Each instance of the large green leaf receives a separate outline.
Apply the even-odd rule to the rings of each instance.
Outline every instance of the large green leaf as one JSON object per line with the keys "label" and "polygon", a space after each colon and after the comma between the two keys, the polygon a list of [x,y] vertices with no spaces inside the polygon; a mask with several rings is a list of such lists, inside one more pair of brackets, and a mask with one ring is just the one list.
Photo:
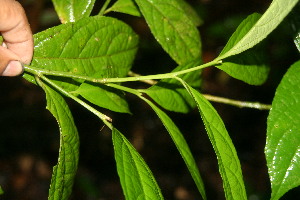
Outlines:
{"label": "large green leaf", "polygon": [[98,106],[117,112],[126,113],[130,113],[128,105],[125,99],[125,97],[123,93],[115,89],[108,87],[104,85],[100,85],[98,84],[96,85],[88,83],[84,83],[73,93],[79,94],[86,99],[92,103]]}
{"label": "large green leaf", "polygon": [[[193,99],[182,85],[177,80],[173,79],[165,79],[160,81],[155,85],[146,90],[143,91],[153,99],[157,103],[164,108],[171,111],[186,113],[188,112],[196,106]],[[188,73],[181,76],[180,77],[194,87],[200,87],[201,80],[200,76],[200,72],[191,72],[193,73]],[[174,72],[179,71],[193,67],[197,66],[199,63],[198,61],[194,61],[187,64],[179,66],[172,71]]]}
{"label": "large green leaf", "polygon": [[169,133],[178,150],[182,157],[200,193],[203,199],[206,199],[206,195],[205,191],[204,184],[201,177],[196,163],[191,152],[187,143],[184,137],[180,131],[170,118],[161,110],[154,104],[150,101],[146,99],[144,99],[151,107],[156,113],[161,120],[164,125]]}
{"label": "large green leaf", "polygon": [[218,160],[219,170],[223,181],[223,185],[225,193],[226,199],[243,200],[247,199],[241,168],[239,160],[234,146],[228,133],[222,120],[216,111],[210,103],[196,90],[184,82],[183,83],[186,88],[196,101],[200,114],[205,126],[207,133],[212,144]]}
{"label": "large green leaf", "polygon": [[251,27],[246,24],[244,24],[245,31],[241,30],[235,34],[239,34],[243,37],[238,37],[233,41],[229,42],[233,44],[228,44],[229,47],[226,47],[226,50],[222,51],[222,54],[217,58],[222,59],[227,58],[227,57],[238,54],[246,50],[251,48],[262,41],[264,39],[277,27],[291,10],[296,4],[299,0],[273,0],[273,1],[267,10],[257,22]]}
{"label": "large green leaf", "polygon": [[200,59],[201,55],[201,45],[199,33],[195,25],[195,23],[186,13],[186,12],[179,3],[175,0],[135,0],[138,5],[150,28],[152,33],[156,39],[167,53],[179,64],[184,64],[188,62],[196,59]]}
{"label": "large green leaf", "polygon": [[160,189],[151,171],[143,159],[133,146],[130,143],[117,129],[113,128],[112,130],[113,142],[118,174],[120,178],[121,183],[126,200],[158,200],[163,199]]}
{"label": "large green leaf", "polygon": [[265,151],[272,190],[272,200],[277,200],[289,190],[300,185],[300,130],[300,105],[299,101],[300,97],[300,81],[299,77],[300,71],[300,61],[298,61],[290,67],[290,68],[284,76],[276,91],[272,104],[272,108],[269,114],[267,124],[267,138]]}
{"label": "large green leaf", "polygon": [[44,90],[46,94],[47,104],[47,108],[52,114],[56,119],[58,123],[60,132],[60,144],[58,164],[55,167],[54,165],[49,194],[48,200],[67,200],[71,194],[73,184],[77,169],[79,156],[79,138],[76,127],[74,123],[73,118],[67,104],[66,103],[61,95],[54,90],[40,81],[40,85]]}
{"label": "large green leaf", "polygon": [[106,12],[113,11],[127,14],[139,17],[141,16],[141,14],[138,8],[135,4],[134,0],[119,0],[115,2],[110,8],[106,10]]}
{"label": "large green leaf", "polygon": [[94,5],[95,1],[96,0],[52,0],[53,3],[56,11],[62,23],[73,22],[85,17],[89,17]]}
{"label": "large green leaf", "polygon": [[[138,42],[138,37],[128,25],[114,18],[99,16],[82,19],[74,23],[69,23],[58,26],[39,33],[34,36],[35,42],[35,51],[33,60],[30,66],[53,71],[59,71],[72,73],[78,75],[84,75],[92,77],[122,77],[126,76],[132,65],[135,54],[137,50]],[[68,91],[76,90],[81,83],[76,80],[68,78],[56,78],[60,81],[55,82]],[[26,73],[24,78],[34,83],[34,77]],[[62,85],[61,81],[65,82]]]}

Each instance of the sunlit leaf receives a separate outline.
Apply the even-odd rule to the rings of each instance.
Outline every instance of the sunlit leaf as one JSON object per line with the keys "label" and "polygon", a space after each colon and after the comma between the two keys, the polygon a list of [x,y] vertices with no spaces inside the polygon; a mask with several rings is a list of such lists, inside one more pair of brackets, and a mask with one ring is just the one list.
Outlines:
{"label": "sunlit leaf", "polygon": [[[171,111],[186,113],[188,112],[196,106],[195,102],[183,86],[177,80],[173,79],[165,79],[160,81],[155,85],[143,91],[148,95],[157,103],[164,108]],[[180,77],[194,87],[200,88],[201,81],[200,72],[191,72],[193,73],[188,73],[181,76]],[[173,72],[180,71],[186,69],[197,66],[199,63],[199,61],[194,61],[184,65],[179,66],[172,71]]]}
{"label": "sunlit leaf", "polygon": [[79,138],[75,124],[72,116],[68,106],[61,95],[54,90],[48,86],[40,82],[40,85],[44,90],[46,94],[47,104],[47,108],[52,114],[56,119],[59,126],[60,136],[60,145],[58,163],[53,169],[53,171],[49,193],[48,200],[66,200],[70,197],[75,176],[76,175],[79,156]]}
{"label": "sunlit leaf", "polygon": [[52,0],[53,3],[56,11],[62,23],[73,22],[85,17],[89,17],[94,5],[95,1],[96,0]]}
{"label": "sunlit leaf", "polygon": [[186,12],[179,3],[175,0],[135,0],[138,5],[150,28],[152,33],[156,39],[167,53],[179,64],[184,64],[188,62],[193,60],[200,59],[201,55],[201,45],[199,33],[195,25],[195,22],[188,16],[187,16]]}
{"label": "sunlit leaf", "polygon": [[161,110],[150,101],[146,99],[144,99],[152,108],[156,113],[161,120],[164,125],[169,133],[178,150],[182,157],[194,181],[203,199],[206,199],[206,195],[205,191],[204,184],[201,177],[196,163],[185,139],[180,131],[170,118]]}
{"label": "sunlit leaf", "polygon": [[141,14],[138,8],[135,4],[134,0],[117,0],[108,10],[107,8],[107,12],[111,11],[123,13],[139,17],[141,16]]}
{"label": "sunlit leaf", "polygon": [[[223,59],[228,57],[234,55],[238,54],[246,50],[251,48],[262,41],[264,39],[281,23],[286,16],[296,4],[299,0],[273,0],[272,4],[271,4],[267,10],[261,17],[254,25],[251,21],[243,25],[246,31],[243,31],[240,26],[240,30],[235,34],[243,37],[238,36],[235,40],[231,41],[232,44],[229,44],[229,47],[224,47],[226,48],[219,57],[219,59]],[[257,20],[256,16],[254,21]]]}
{"label": "sunlit leaf", "polygon": [[[35,42],[35,51],[33,60],[30,66],[48,70],[66,72],[78,75],[83,75],[93,77],[122,77],[126,76],[132,65],[138,45],[138,37],[128,25],[114,18],[99,16],[86,18],[74,23],[69,23],[58,26],[39,33],[34,36]],[[76,90],[82,81],[66,78],[55,78],[60,86],[69,91]],[[24,78],[34,83],[34,77],[26,73]]]}
{"label": "sunlit leaf", "polygon": [[299,77],[300,71],[300,60],[290,67],[288,71],[284,76],[276,91],[272,104],[272,108],[269,114],[267,124],[267,138],[265,151],[272,190],[272,200],[276,200],[283,196],[287,191],[300,185],[300,107],[300,81]]}
{"label": "sunlit leaf", "polygon": [[113,142],[118,174],[120,179],[123,191],[126,199],[129,200],[137,199],[150,200],[158,200],[163,199],[160,189],[151,171],[143,159],[133,146],[130,143],[117,129],[113,128],[112,130],[113,138]]}
{"label": "sunlit leaf", "polygon": [[247,197],[243,180],[243,177],[239,160],[234,146],[228,133],[222,120],[216,111],[210,103],[196,90],[191,87],[187,84],[183,82],[186,88],[196,101],[200,114],[205,126],[207,133],[212,144],[218,160],[219,169],[223,182],[223,186],[226,198],[227,199],[231,199],[246,200]]}

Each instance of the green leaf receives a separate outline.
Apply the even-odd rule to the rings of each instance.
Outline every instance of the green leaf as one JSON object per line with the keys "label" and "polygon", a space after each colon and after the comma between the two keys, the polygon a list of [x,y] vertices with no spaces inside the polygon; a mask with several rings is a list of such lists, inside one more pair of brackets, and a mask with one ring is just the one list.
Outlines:
{"label": "green leaf", "polygon": [[136,0],[136,4],[137,3],[150,28],[152,33],[156,39],[167,53],[179,64],[184,64],[190,61],[200,59],[201,55],[201,45],[199,33],[196,27],[194,22],[186,13],[186,12],[179,3],[175,0]]}
{"label": "green leaf", "polygon": [[[226,50],[223,50],[221,55],[218,57],[220,60],[230,56],[238,54],[246,50],[251,48],[262,41],[264,39],[277,27],[296,4],[299,0],[273,0],[272,4],[271,4],[267,10],[258,21],[254,25],[250,20],[246,21],[250,24],[243,24],[243,27],[248,31],[243,31],[239,26],[240,30],[234,34],[243,36],[241,37],[238,36],[229,46],[232,48],[227,47]],[[257,20],[257,17],[254,17],[253,21]]]}
{"label": "green leaf", "polygon": [[217,156],[219,168],[220,173],[223,180],[223,186],[226,198],[227,199],[246,200],[247,198],[240,164],[235,148],[228,133],[222,120],[216,111],[210,103],[196,90],[191,87],[183,81],[182,82],[186,88],[196,101],[200,114],[205,126],[207,133],[212,144],[215,152]]}
{"label": "green leaf", "polygon": [[73,22],[74,22],[82,18],[89,17],[93,8],[95,1],[96,0],[52,0],[53,3],[56,11],[62,23]]}
{"label": "green leaf", "polygon": [[56,119],[58,123],[60,132],[60,145],[58,163],[53,169],[53,171],[49,193],[48,200],[67,200],[71,196],[72,188],[77,169],[79,156],[79,138],[77,130],[72,116],[68,106],[61,95],[54,90],[48,86],[39,81],[40,86],[43,88],[46,94],[47,104],[47,108],[52,114]]}
{"label": "green leaf", "polygon": [[102,85],[97,84],[97,85],[87,83],[83,83],[74,93],[79,94],[87,100],[96,105],[116,112],[126,113],[130,113],[130,111],[127,103],[124,97],[124,94],[118,90]]}
{"label": "green leaf", "polygon": [[120,179],[123,191],[126,199],[129,200],[137,199],[150,200],[158,200],[163,199],[160,189],[151,171],[143,159],[133,146],[130,143],[117,129],[113,128],[112,131],[113,142],[118,174]]}
{"label": "green leaf", "polygon": [[0,195],[3,195],[4,193],[4,192],[1,186],[0,187]]}
{"label": "green leaf", "polygon": [[222,64],[215,66],[218,68],[222,70],[228,74],[229,75],[237,79],[245,82],[252,85],[261,85],[267,80],[269,72],[269,68],[270,67],[265,64],[264,64],[262,55],[252,49],[250,49],[245,52],[241,54],[236,55],[223,60]]}
{"label": "green leaf", "polygon": [[[72,73],[78,75],[83,75],[93,77],[122,77],[126,76],[132,65],[138,45],[138,37],[128,25],[114,18],[99,16],[82,19],[74,23],[69,23],[58,26],[39,33],[34,36],[35,42],[35,51],[33,60],[30,66],[53,71],[59,71]],[[76,90],[83,81],[73,80],[69,78],[57,78],[56,83],[68,91]],[[24,78],[35,83],[33,75],[25,74]]]}
{"label": "green leaf", "polygon": [[150,101],[144,98],[143,98],[151,107],[156,113],[161,120],[164,125],[169,133],[178,150],[182,157],[200,193],[203,199],[206,199],[204,184],[201,177],[196,163],[185,139],[180,131],[170,118],[161,110]]}
{"label": "green leaf", "polygon": [[188,3],[184,0],[176,0],[178,4],[182,7],[188,17],[190,17],[190,19],[194,22],[195,26],[199,26],[203,24],[203,20],[201,19],[197,13],[189,3]]}
{"label": "green leaf", "polygon": [[139,17],[141,17],[141,14],[138,8],[133,0],[117,0],[109,9],[108,8],[106,12],[110,12],[111,11],[123,13]]}
{"label": "green leaf", "polygon": [[300,141],[300,105],[299,101],[300,97],[300,82],[299,78],[300,70],[300,61],[298,61],[290,67],[290,68],[284,76],[276,91],[272,104],[272,108],[269,114],[267,122],[267,138],[265,150],[266,157],[270,179],[271,180],[272,194],[271,199],[276,200],[278,199],[291,189],[300,185]]}
{"label": "green leaf", "polygon": [[[157,103],[164,108],[171,111],[177,112],[186,113],[193,109],[196,105],[193,99],[182,85],[177,80],[173,79],[165,79],[160,81],[155,85],[143,91],[153,99]],[[189,73],[179,76],[194,87],[198,87],[199,89],[201,83],[200,72],[193,72]],[[179,71],[193,67],[199,65],[199,62],[194,61],[187,64],[179,66],[172,71],[173,72]]]}

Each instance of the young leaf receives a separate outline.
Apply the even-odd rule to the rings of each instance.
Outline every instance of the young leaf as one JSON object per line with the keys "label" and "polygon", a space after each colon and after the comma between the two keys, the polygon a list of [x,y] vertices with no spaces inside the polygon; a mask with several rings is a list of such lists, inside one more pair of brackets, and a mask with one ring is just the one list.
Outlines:
{"label": "young leaf", "polygon": [[226,199],[230,199],[245,200],[247,199],[241,168],[239,160],[234,146],[222,120],[216,111],[210,103],[196,90],[191,87],[183,81],[182,81],[184,85],[196,102],[202,119],[206,128],[208,135],[217,156],[219,168],[220,173],[223,180],[223,186],[225,193]]}
{"label": "young leaf", "polygon": [[116,112],[126,113],[130,113],[130,111],[127,103],[124,97],[124,94],[112,88],[108,87],[104,85],[95,85],[88,83],[84,83],[73,93],[79,94],[87,100],[96,105]]}
{"label": "young leaf", "polygon": [[74,123],[73,118],[69,109],[66,103],[61,95],[54,90],[48,86],[39,81],[40,86],[43,88],[46,94],[47,104],[47,108],[52,114],[56,119],[58,123],[60,132],[60,145],[58,163],[53,169],[53,171],[49,193],[48,200],[67,200],[71,194],[75,175],[77,170],[79,155],[79,138],[76,127]]}
{"label": "young leaf", "polygon": [[[137,50],[138,42],[138,37],[128,25],[114,18],[99,16],[81,19],[75,23],[69,23],[58,26],[39,33],[34,36],[35,42],[35,51],[33,60],[30,66],[48,70],[66,72],[93,77],[122,77],[126,76],[132,65],[135,54]],[[58,78],[56,82],[66,90],[71,91],[76,90],[81,83],[77,80]],[[28,74],[24,74],[26,79],[34,82],[34,77]]]}
{"label": "young leaf", "polygon": [[290,68],[284,76],[276,91],[272,104],[272,108],[269,114],[267,124],[267,138],[265,150],[266,157],[270,179],[271,180],[272,194],[271,199],[276,200],[283,196],[287,191],[300,185],[300,141],[300,105],[299,101],[300,95],[300,82],[299,78],[300,70],[300,61],[298,61],[290,67]]}
{"label": "young leaf", "polygon": [[[254,25],[251,21],[247,21],[247,23],[242,24],[246,31],[243,31],[241,27],[235,34],[237,35],[235,39],[233,39],[232,44],[229,44],[227,48],[221,52],[221,55],[217,58],[221,60],[228,57],[234,55],[238,54],[246,50],[251,48],[262,41],[264,39],[277,27],[291,10],[296,4],[299,0],[273,0],[273,1],[267,10],[262,16]],[[255,20],[257,20],[255,16]]]}
{"label": "young leaf", "polygon": [[113,142],[118,174],[120,179],[123,191],[126,199],[129,200],[137,199],[152,200],[158,200],[163,199],[160,189],[151,171],[143,159],[133,146],[130,143],[117,129],[113,128],[112,133]]}
{"label": "young leaf", "polygon": [[[188,112],[196,106],[193,99],[182,85],[177,80],[173,79],[165,79],[160,81],[155,85],[143,91],[153,99],[157,103],[164,108],[171,111],[184,113]],[[194,87],[198,87],[199,89],[201,83],[200,72],[193,72],[191,73],[184,74],[181,78],[190,84]],[[194,61],[187,64],[179,66],[172,71],[173,72],[179,71],[193,67],[197,66],[199,63],[198,61]]]}
{"label": "young leaf", "polygon": [[240,54],[236,55],[223,60],[222,64],[215,66],[225,72],[229,75],[237,79],[245,82],[251,85],[260,85],[264,83],[267,79],[269,72],[269,67],[265,64],[264,64],[262,56],[260,55],[252,49],[250,49]]}
{"label": "young leaf", "polygon": [[151,107],[156,113],[161,120],[164,125],[169,133],[171,137],[182,157],[198,189],[201,195],[204,200],[207,199],[205,191],[204,184],[201,177],[196,163],[185,139],[180,131],[170,118],[161,110],[150,101],[146,99],[143,98]]}
{"label": "young leaf", "polygon": [[139,17],[141,17],[141,14],[138,8],[133,0],[118,0],[105,12],[108,12],[113,11],[127,14]]}
{"label": "young leaf", "polygon": [[85,17],[89,17],[94,5],[95,1],[96,0],[52,0],[53,3],[56,11],[62,23],[73,22]]}
{"label": "young leaf", "polygon": [[136,4],[137,3],[150,28],[152,33],[156,39],[167,53],[179,64],[184,64],[190,61],[200,59],[201,53],[201,45],[199,33],[197,29],[193,20],[187,15],[185,11],[176,0],[136,0]]}

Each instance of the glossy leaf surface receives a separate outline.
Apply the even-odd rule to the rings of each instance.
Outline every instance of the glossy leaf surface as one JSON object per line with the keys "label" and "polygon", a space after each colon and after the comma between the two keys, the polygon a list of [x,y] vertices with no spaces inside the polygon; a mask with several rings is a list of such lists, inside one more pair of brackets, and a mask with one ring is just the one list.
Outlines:
{"label": "glossy leaf surface", "polygon": [[100,107],[106,108],[112,111],[124,113],[130,113],[128,105],[125,99],[125,95],[117,90],[108,87],[104,85],[95,85],[87,83],[83,83],[74,93],[79,94],[90,102]]}
{"label": "glossy leaf surface", "polygon": [[175,0],[136,0],[136,4],[137,3],[150,28],[152,33],[156,39],[167,53],[179,64],[184,64],[190,61],[200,59],[201,55],[201,45],[199,33],[195,25],[195,22],[188,16],[187,16],[186,12],[179,3]]}
{"label": "glossy leaf surface", "polygon": [[75,124],[72,116],[68,106],[61,95],[43,83],[39,83],[44,90],[46,94],[47,104],[47,108],[52,114],[56,119],[58,123],[60,132],[60,145],[58,163],[53,169],[53,171],[49,193],[48,200],[66,200],[70,197],[74,180],[77,170],[79,155],[79,138]]}
{"label": "glossy leaf surface", "polygon": [[234,55],[238,54],[246,50],[251,48],[262,41],[264,39],[277,27],[296,4],[299,0],[273,0],[273,1],[267,10],[262,16],[250,29],[246,23],[245,27],[247,31],[240,34],[244,37],[238,37],[239,40],[234,40],[234,43],[229,45],[232,48],[226,48],[219,57],[219,59],[223,59],[228,57]]}
{"label": "glossy leaf surface", "polygon": [[139,10],[134,1],[135,0],[117,0],[113,5],[113,6],[108,9],[107,10],[107,11],[111,11],[123,13],[139,17],[142,16]]}
{"label": "glossy leaf surface", "polygon": [[[157,103],[164,108],[171,111],[186,113],[188,112],[196,106],[195,102],[183,86],[177,80],[173,79],[165,79],[160,81],[155,85],[144,91],[148,95]],[[196,71],[197,72],[188,73],[181,76],[180,77],[194,87],[200,88],[201,81],[200,72]],[[191,68],[197,66],[200,62],[191,62],[188,64],[179,66],[172,71],[173,72]]]}
{"label": "glossy leaf surface", "polygon": [[158,200],[163,199],[160,189],[151,171],[141,156],[131,144],[117,129],[113,128],[112,132],[115,157],[117,165],[117,169],[125,197],[128,200],[134,199],[153,200]]}
{"label": "glossy leaf surface", "polygon": [[267,124],[267,139],[265,151],[272,190],[272,200],[277,200],[284,194],[291,189],[300,185],[300,109],[300,105],[299,101],[300,97],[300,82],[299,78],[300,70],[300,62],[298,61],[297,63],[293,64],[283,78],[276,91],[272,104],[272,108],[269,114]]}
{"label": "glossy leaf surface", "polygon": [[85,17],[89,17],[94,5],[95,1],[96,0],[52,0],[53,3],[56,11],[62,23],[73,22]]}
{"label": "glossy leaf surface", "polygon": [[240,163],[234,146],[228,133],[222,120],[216,111],[213,107],[199,92],[188,85],[184,83],[185,86],[195,100],[197,104],[200,114],[205,126],[207,133],[212,144],[218,160],[219,169],[223,182],[223,186],[225,193],[226,199],[245,200],[247,199]]}
{"label": "glossy leaf surface", "polygon": [[[116,19],[108,17],[97,16],[83,19],[75,23],[69,23],[58,26],[39,33],[35,35],[35,54],[31,66],[48,70],[66,72],[78,75],[83,75],[93,77],[122,77],[126,76],[132,65],[137,49],[138,41],[138,37],[128,25]],[[82,82],[68,78],[57,78],[60,86],[69,91],[76,90]],[[34,77],[27,74],[23,77],[34,83]]]}
{"label": "glossy leaf surface", "polygon": [[203,181],[201,177],[196,163],[188,145],[184,137],[180,131],[170,118],[161,110],[150,101],[146,99],[144,99],[152,108],[156,113],[161,120],[165,127],[169,133],[172,139],[183,159],[201,195],[203,199],[206,199],[206,195]]}

